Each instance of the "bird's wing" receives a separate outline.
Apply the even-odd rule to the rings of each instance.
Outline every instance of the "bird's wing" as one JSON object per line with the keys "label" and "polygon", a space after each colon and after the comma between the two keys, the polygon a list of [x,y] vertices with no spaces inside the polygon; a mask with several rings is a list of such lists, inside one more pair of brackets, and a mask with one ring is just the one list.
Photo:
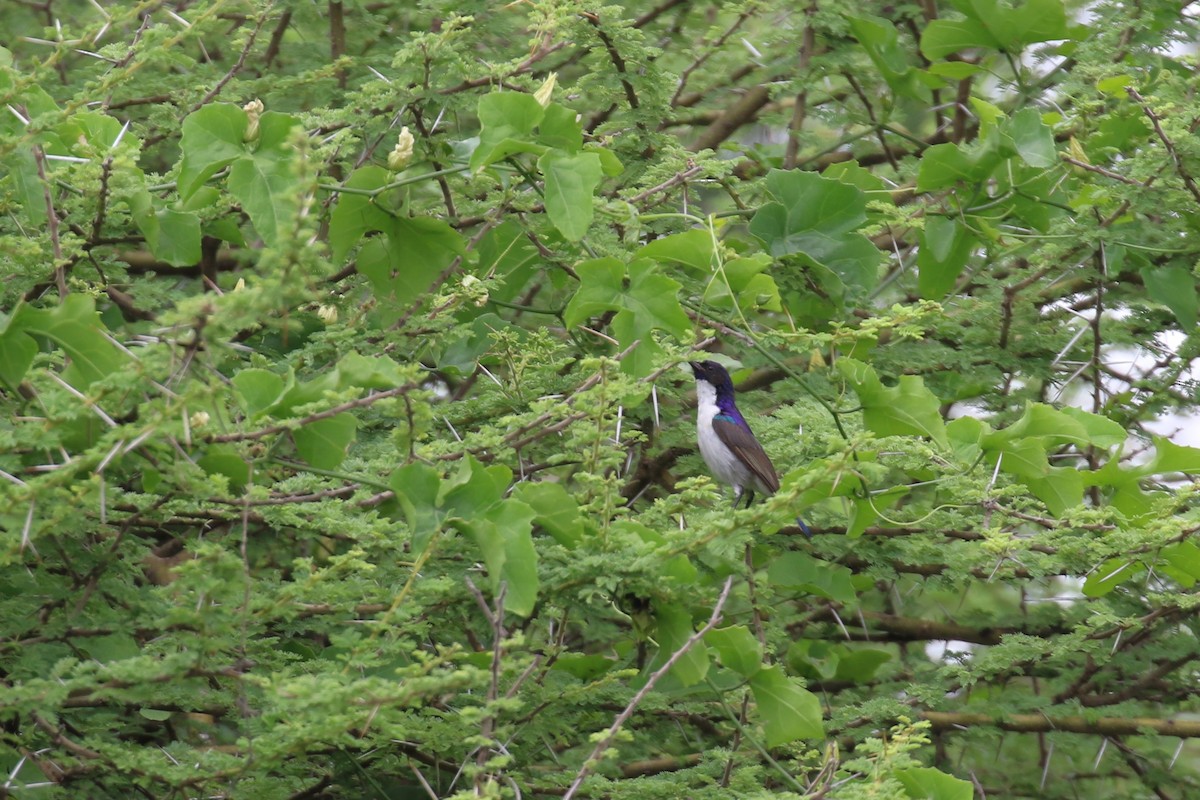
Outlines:
{"label": "bird's wing", "polygon": [[[713,419],[713,428],[719,439],[742,460],[770,493],[776,492],[779,487],[779,481],[772,463],[760,444],[749,429],[729,419],[723,419],[719,416]],[[745,487],[753,489],[757,487]]]}

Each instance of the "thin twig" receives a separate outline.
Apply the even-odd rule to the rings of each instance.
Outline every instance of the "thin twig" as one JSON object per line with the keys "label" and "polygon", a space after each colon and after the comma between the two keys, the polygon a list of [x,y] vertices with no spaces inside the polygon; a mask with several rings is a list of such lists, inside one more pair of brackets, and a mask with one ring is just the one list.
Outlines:
{"label": "thin twig", "polygon": [[657,684],[679,661],[684,655],[721,621],[724,608],[733,584],[733,575],[727,578],[710,617],[703,627],[691,635],[666,661],[662,666],[651,675],[643,686],[619,714],[583,764],[566,792],[563,796],[563,800],[571,800],[587,777],[597,766],[602,755],[612,743],[623,726],[630,718],[636,709]]}

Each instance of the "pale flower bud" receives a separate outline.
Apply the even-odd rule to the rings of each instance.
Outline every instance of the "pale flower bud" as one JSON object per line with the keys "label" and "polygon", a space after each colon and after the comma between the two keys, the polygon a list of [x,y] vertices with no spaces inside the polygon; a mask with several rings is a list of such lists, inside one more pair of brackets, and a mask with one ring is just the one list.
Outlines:
{"label": "pale flower bud", "polygon": [[255,99],[245,104],[242,109],[247,113],[248,123],[244,136],[244,141],[249,142],[257,140],[259,133],[259,118],[265,107],[261,100]]}
{"label": "pale flower bud", "polygon": [[389,154],[387,160],[388,168],[394,171],[400,171],[411,161],[414,151],[415,139],[406,125],[398,135],[397,144]]}
{"label": "pale flower bud", "polygon": [[538,90],[534,93],[534,97],[540,105],[544,108],[548,106],[551,100],[551,96],[556,83],[557,76],[557,72],[551,72]]}
{"label": "pale flower bud", "polygon": [[245,278],[239,278],[233,290],[235,292],[244,290],[246,286]]}
{"label": "pale flower bud", "polygon": [[190,416],[189,421],[191,427],[196,428],[201,428],[207,425],[210,420],[210,415],[204,411],[197,411]]}
{"label": "pale flower bud", "polygon": [[331,324],[337,321],[338,315],[338,311],[335,306],[327,305],[322,305],[318,308],[317,315],[325,324]]}

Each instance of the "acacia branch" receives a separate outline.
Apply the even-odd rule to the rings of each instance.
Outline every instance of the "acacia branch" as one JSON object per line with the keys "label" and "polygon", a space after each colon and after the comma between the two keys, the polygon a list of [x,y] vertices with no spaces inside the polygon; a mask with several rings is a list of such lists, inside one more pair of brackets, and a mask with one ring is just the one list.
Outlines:
{"label": "acacia branch", "polygon": [[973,727],[996,727],[1008,731],[1028,733],[1043,732],[1063,732],[1107,736],[1141,735],[1150,732],[1158,735],[1185,738],[1200,738],[1200,721],[1192,721],[1139,717],[1124,718],[1114,717],[1087,718],[1078,716],[1052,717],[1041,714],[1015,714],[1002,717],[994,717],[981,713],[966,713],[923,711],[920,715],[922,719],[929,721],[934,731],[948,731],[963,730]]}
{"label": "acacia branch", "polygon": [[378,401],[403,394],[418,387],[418,384],[406,384],[399,387],[374,393],[307,416],[298,420],[294,420],[254,431],[215,435],[206,438],[207,442],[218,443],[253,440],[288,431],[317,421],[335,416],[346,411],[371,405]]}

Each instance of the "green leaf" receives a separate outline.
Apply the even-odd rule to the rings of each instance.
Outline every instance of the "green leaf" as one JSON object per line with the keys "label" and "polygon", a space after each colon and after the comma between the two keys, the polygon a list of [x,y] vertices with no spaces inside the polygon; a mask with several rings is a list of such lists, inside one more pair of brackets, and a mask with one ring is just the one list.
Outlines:
{"label": "green leaf", "polygon": [[1200,579],[1200,547],[1189,541],[1185,541],[1163,547],[1159,554],[1164,562],[1160,567],[1162,571],[1176,581],[1184,588],[1191,589]]}
{"label": "green leaf", "polygon": [[[9,321],[9,335],[18,330],[48,338],[57,344],[70,357],[70,362],[63,374],[64,379],[78,388],[82,388],[97,380],[132,366],[134,362],[107,338],[107,330],[97,315],[92,296],[80,293],[70,293],[57,307],[50,309],[37,309],[28,305],[20,305]],[[28,349],[23,345],[17,345],[18,352],[8,368],[15,373]]]}
{"label": "green leaf", "polygon": [[271,408],[280,397],[284,388],[284,379],[275,373],[267,370],[253,368],[246,368],[234,375],[231,381],[237,393],[244,411],[251,418],[259,417],[267,410]]}
{"label": "green leaf", "polygon": [[512,301],[538,271],[541,265],[541,257],[536,248],[526,235],[524,229],[511,218],[487,232],[477,247],[478,256],[476,274],[482,277],[495,277],[503,280],[503,284],[490,292],[493,298],[503,301]]}
{"label": "green leaf", "polygon": [[921,51],[931,60],[936,60],[964,49],[981,48],[1001,51],[1015,55],[1028,45],[1038,42],[1068,38],[1065,10],[1061,0],[1029,0],[1024,5],[1013,7],[996,0],[953,0],[952,5],[966,16],[962,19],[936,19],[927,25],[921,39]]}
{"label": "green leaf", "polygon": [[[373,231],[391,231],[394,216],[381,208],[375,198],[353,193],[341,193],[330,216],[329,237],[332,258],[335,263],[341,263],[366,232]],[[392,173],[380,166],[366,166],[354,171],[343,185],[348,188],[368,190],[378,189],[388,184],[392,177]]]}
{"label": "green leaf", "polygon": [[1123,444],[1127,438],[1128,434],[1124,427],[1119,423],[1106,417],[1099,415],[1074,407],[1063,407],[1060,412],[1073,420],[1081,426],[1089,443],[1099,448],[1106,449]]}
{"label": "green leaf", "polygon": [[716,650],[720,661],[724,666],[746,677],[751,677],[762,668],[762,655],[760,643],[744,624],[711,630],[705,635],[704,642]]}
{"label": "green leaf", "polygon": [[[659,651],[646,669],[647,673],[652,672],[664,663],[687,642],[694,632],[691,614],[682,605],[663,603],[656,607],[656,640],[659,647]],[[683,686],[693,685],[703,680],[708,673],[709,663],[706,647],[696,644],[680,657],[670,672]]]}
{"label": "green leaf", "polygon": [[421,462],[415,461],[393,471],[388,481],[411,529],[413,541],[412,548],[415,554],[423,553],[434,533],[440,528],[442,517],[439,500],[443,479],[435,469]]}
{"label": "green leaf", "polygon": [[856,603],[857,595],[852,582],[852,573],[848,568],[819,560],[807,554],[793,551],[785,553],[772,560],[767,572],[768,579],[774,586],[787,587],[847,604]]}
{"label": "green leaf", "polygon": [[145,238],[148,246],[156,258],[175,266],[190,266],[197,263],[201,256],[201,230],[199,216],[191,211],[177,211],[160,207],[162,205],[142,186],[129,196],[128,203],[133,220]]}
{"label": "green leaf", "polygon": [[969,782],[952,776],[930,767],[912,767],[901,769],[896,769],[893,773],[903,786],[909,798],[916,800],[972,800],[975,794],[973,785]]}
{"label": "green leaf", "polygon": [[508,611],[525,616],[531,615],[535,605],[538,591],[537,555],[530,533],[535,511],[523,502],[511,499],[495,503],[484,518],[465,519],[461,526],[470,533],[482,552],[493,594],[498,595],[502,582],[505,586],[504,608]]}
{"label": "green leaf", "polygon": [[16,391],[37,354],[37,344],[19,328],[15,328],[6,325],[4,330],[0,333],[0,380],[12,391]]}
{"label": "green leaf", "polygon": [[197,460],[197,464],[208,474],[219,474],[227,477],[230,490],[234,492],[241,492],[250,480],[250,466],[236,449],[228,445],[217,444],[209,446],[204,454]]}
{"label": "green leaf", "polygon": [[295,117],[267,111],[260,117],[260,136],[253,154],[234,161],[229,177],[228,187],[231,194],[240,201],[260,237],[270,246],[278,244],[285,231],[284,226],[289,223],[298,211],[301,189],[298,176],[293,165],[297,153],[287,143],[289,132],[300,123]]}
{"label": "green leaf", "polygon": [[307,463],[320,469],[334,469],[344,460],[347,450],[356,437],[357,419],[347,411],[331,417],[309,422],[291,433],[299,454]]}
{"label": "green leaf", "polygon": [[239,107],[226,103],[213,103],[201,107],[187,116],[183,121],[180,145],[182,156],[177,184],[181,198],[186,200],[202,186],[209,178],[247,152],[244,137],[248,122],[246,113]]}
{"label": "green leaf", "polygon": [[838,661],[834,678],[859,683],[864,683],[873,679],[879,667],[891,660],[892,656],[888,651],[873,649],[856,649],[842,655]]}
{"label": "green leaf", "polygon": [[956,219],[945,217],[927,217],[924,230],[921,234],[917,262],[919,270],[918,286],[922,297],[929,299],[940,299],[953,289],[967,261],[979,243],[966,227]]}
{"label": "green leaf", "polygon": [[574,548],[582,541],[584,534],[584,526],[577,503],[561,484],[548,482],[523,482],[518,484],[512,495],[529,506],[535,511],[533,521],[542,527],[560,544],[568,548]]}
{"label": "green leaf", "polygon": [[593,217],[593,194],[602,177],[600,159],[595,153],[581,152],[566,156],[559,151],[550,151],[541,157],[538,163],[545,179],[545,204],[547,215],[558,230],[568,241],[579,241],[587,232]]}
{"label": "green leaf", "polygon": [[923,192],[932,191],[953,186],[960,182],[972,185],[986,180],[1006,156],[995,147],[982,144],[970,149],[965,149],[956,144],[946,143],[928,148],[922,155],[917,180],[917,190]]}
{"label": "green leaf", "polygon": [[1121,557],[1107,560],[1090,573],[1085,582],[1082,591],[1085,596],[1091,598],[1097,598],[1108,594],[1121,584],[1127,581],[1138,577],[1146,571],[1145,565],[1136,561],[1132,561],[1127,558]]}
{"label": "green leaf", "polygon": [[358,271],[368,278],[378,300],[387,307],[389,313],[397,315],[404,311],[415,301],[428,295],[434,283],[454,259],[465,252],[465,244],[461,236],[443,220],[431,218],[395,218],[390,234],[385,238],[372,238],[359,250],[357,264]]}
{"label": "green leaf", "polygon": [[1200,448],[1178,445],[1166,438],[1155,436],[1152,440],[1156,453],[1155,458],[1145,465],[1137,469],[1137,473],[1145,475],[1179,472],[1187,474],[1200,473]]}
{"label": "green leaf", "polygon": [[545,110],[532,95],[519,92],[494,92],[481,96],[477,111],[482,127],[479,143],[470,158],[470,169],[475,172],[487,165],[503,159],[517,152],[544,152],[547,148],[531,141],[532,132],[545,115]]}
{"label": "green leaf", "polygon": [[643,246],[637,253],[637,258],[649,258],[663,263],[679,265],[695,271],[701,275],[712,275],[713,269],[714,239],[710,232],[703,229],[695,229],[684,232],[668,235],[657,239]]}
{"label": "green leaf", "polygon": [[798,686],[785,676],[777,665],[761,669],[749,680],[759,715],[763,720],[767,747],[775,747],[800,739],[817,739],[824,736],[821,703],[814,694]]}
{"label": "green leaf", "polygon": [[1053,515],[1060,516],[1068,510],[1081,504],[1083,499],[1083,477],[1077,469],[1062,467],[1064,468],[1051,468],[1044,477],[1025,480],[1026,485],[1047,507]]}
{"label": "green leaf", "polygon": [[866,197],[858,188],[819,176],[812,172],[772,170],[767,176],[766,187],[776,201],[764,204],[750,221],[749,230],[763,242],[773,256],[800,253],[832,271],[848,285],[869,288],[875,286],[881,254],[868,238],[854,231],[865,222]]}
{"label": "green leaf", "polygon": [[1042,121],[1041,116],[1036,108],[1026,107],[1017,112],[1011,119],[1007,127],[1007,133],[1013,141],[1018,156],[1031,167],[1040,168],[1050,167],[1060,163],[1051,130]]}
{"label": "green leaf", "polygon": [[538,142],[556,150],[569,154],[579,152],[583,146],[583,137],[582,124],[575,111],[556,103],[552,103],[545,108],[544,115],[539,125]]}
{"label": "green leaf", "polygon": [[1141,272],[1147,294],[1152,300],[1165,306],[1173,313],[1182,328],[1190,331],[1196,327],[1198,316],[1196,282],[1190,271],[1181,267],[1170,266],[1166,267],[1145,269]]}
{"label": "green leaf", "polygon": [[618,311],[612,321],[612,328],[621,347],[626,349],[636,341],[641,341],[637,351],[622,362],[622,369],[631,375],[647,374],[658,350],[651,335],[652,330],[663,330],[681,338],[691,331],[691,325],[678,300],[679,282],[658,274],[654,264],[641,259],[629,265],[629,283],[625,281],[626,266],[613,257],[584,262],[576,267],[581,285],[564,310],[564,322],[569,327],[576,327],[594,315],[607,311]]}
{"label": "green leaf", "polygon": [[907,52],[900,44],[896,25],[889,20],[873,16],[847,17],[852,34],[862,45],[868,56],[888,85],[896,94],[921,99],[913,67],[909,62]]}
{"label": "green leaf", "polygon": [[922,379],[916,376],[901,376],[896,387],[884,387],[872,367],[854,359],[842,358],[837,363],[838,370],[850,383],[858,395],[863,407],[864,422],[869,429],[880,435],[924,435],[944,446],[948,446],[944,423],[940,414],[938,399],[925,387]]}

